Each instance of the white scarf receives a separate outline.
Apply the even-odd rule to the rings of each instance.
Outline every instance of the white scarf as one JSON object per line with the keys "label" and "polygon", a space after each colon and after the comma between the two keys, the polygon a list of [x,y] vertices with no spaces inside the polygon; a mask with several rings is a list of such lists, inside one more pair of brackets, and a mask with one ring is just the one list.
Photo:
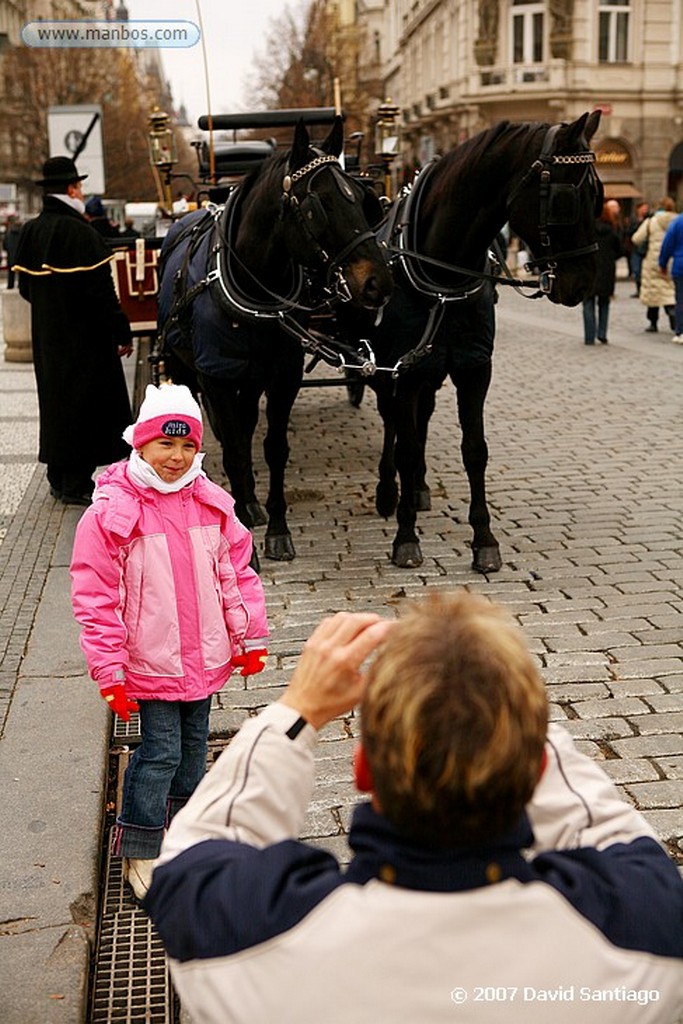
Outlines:
{"label": "white scarf", "polygon": [[85,203],[80,199],[72,197],[67,194],[58,194],[52,193],[49,195],[62,201],[73,208],[82,215],[85,215]]}
{"label": "white scarf", "polygon": [[190,467],[184,475],[172,482],[166,482],[162,480],[151,466],[140,455],[135,448],[131,453],[128,466],[130,477],[135,484],[143,488],[151,488],[163,494],[174,493],[189,485],[199,476],[206,476],[202,468],[202,463],[206,453],[197,453]]}

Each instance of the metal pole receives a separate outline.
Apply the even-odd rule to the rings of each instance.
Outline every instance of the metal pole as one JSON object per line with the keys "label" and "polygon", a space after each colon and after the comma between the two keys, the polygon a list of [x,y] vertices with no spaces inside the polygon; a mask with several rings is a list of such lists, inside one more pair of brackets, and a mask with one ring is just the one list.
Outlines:
{"label": "metal pole", "polygon": [[203,24],[200,6],[200,0],[195,0],[197,15],[199,24],[202,47],[206,95],[207,101],[207,114],[206,118],[209,135],[209,172],[212,184],[216,185],[214,139],[213,130],[213,120],[208,67],[208,62]]}

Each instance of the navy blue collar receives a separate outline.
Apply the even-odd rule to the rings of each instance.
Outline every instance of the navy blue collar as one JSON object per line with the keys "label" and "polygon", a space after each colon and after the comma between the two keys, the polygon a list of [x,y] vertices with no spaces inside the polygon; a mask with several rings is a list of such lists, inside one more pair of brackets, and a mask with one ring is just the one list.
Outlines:
{"label": "navy blue collar", "polygon": [[375,812],[368,801],[357,806],[353,815],[349,843],[355,855],[346,874],[346,881],[362,884],[374,878],[408,889],[438,892],[464,891],[493,884],[511,877],[528,882],[534,875],[520,851],[532,845],[533,833],[525,814],[512,830],[495,843],[478,846],[463,846],[444,849],[431,849],[413,842],[399,832],[387,819]]}

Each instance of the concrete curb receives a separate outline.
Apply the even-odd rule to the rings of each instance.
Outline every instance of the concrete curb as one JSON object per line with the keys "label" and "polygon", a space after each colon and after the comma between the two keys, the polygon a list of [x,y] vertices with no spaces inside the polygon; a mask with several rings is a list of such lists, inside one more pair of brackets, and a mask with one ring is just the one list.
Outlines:
{"label": "concrete curb", "polygon": [[[20,665],[0,747],[0,787],[4,796],[0,810],[0,984],[3,1024],[80,1024],[87,1019],[87,999],[91,951],[97,920],[101,834],[111,718],[85,671],[70,606],[68,568],[72,539],[79,512],[56,505],[47,495],[47,485],[43,480],[28,489],[25,501],[43,506],[43,514],[33,526],[50,534],[51,519],[59,518],[46,561],[30,567],[33,585],[41,585],[38,603],[19,611],[18,618],[31,616],[28,639]],[[20,507],[16,521],[26,523]]]}

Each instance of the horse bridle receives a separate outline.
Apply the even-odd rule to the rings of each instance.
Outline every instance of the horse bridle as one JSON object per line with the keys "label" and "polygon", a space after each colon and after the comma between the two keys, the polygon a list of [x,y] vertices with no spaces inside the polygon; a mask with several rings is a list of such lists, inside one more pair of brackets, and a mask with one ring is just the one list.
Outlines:
{"label": "horse bridle", "polygon": [[[310,259],[319,265],[325,272],[325,286],[344,302],[350,301],[352,297],[342,269],[352,252],[363,243],[375,238],[373,230],[361,231],[337,253],[331,257],[319,242],[329,222],[320,198],[312,187],[316,178],[326,166],[335,165],[331,170],[341,194],[351,203],[356,203],[356,197],[351,186],[342,175],[337,157],[314,150],[318,155],[306,164],[291,173],[287,166],[282,184],[282,210],[283,216],[290,211],[311,253]],[[298,182],[307,178],[305,195],[301,199],[293,192],[293,186]],[[314,268],[314,263],[306,263]]]}
{"label": "horse bridle", "polygon": [[[510,219],[512,205],[532,179],[537,175],[539,180],[539,235],[542,254],[534,257],[526,263],[525,268],[529,273],[537,273],[539,277],[539,287],[542,293],[550,294],[558,262],[564,260],[596,252],[598,248],[597,242],[572,249],[553,252],[549,229],[556,226],[567,226],[577,222],[579,215],[579,196],[588,175],[595,191],[594,212],[597,217],[602,207],[602,186],[595,170],[595,153],[589,149],[573,154],[558,155],[553,152],[557,134],[562,125],[557,123],[546,131],[540,154],[512,190],[507,201],[508,219]],[[585,170],[578,184],[552,182],[552,167],[566,165],[584,165]],[[562,212],[562,206],[571,208],[571,212]]]}

